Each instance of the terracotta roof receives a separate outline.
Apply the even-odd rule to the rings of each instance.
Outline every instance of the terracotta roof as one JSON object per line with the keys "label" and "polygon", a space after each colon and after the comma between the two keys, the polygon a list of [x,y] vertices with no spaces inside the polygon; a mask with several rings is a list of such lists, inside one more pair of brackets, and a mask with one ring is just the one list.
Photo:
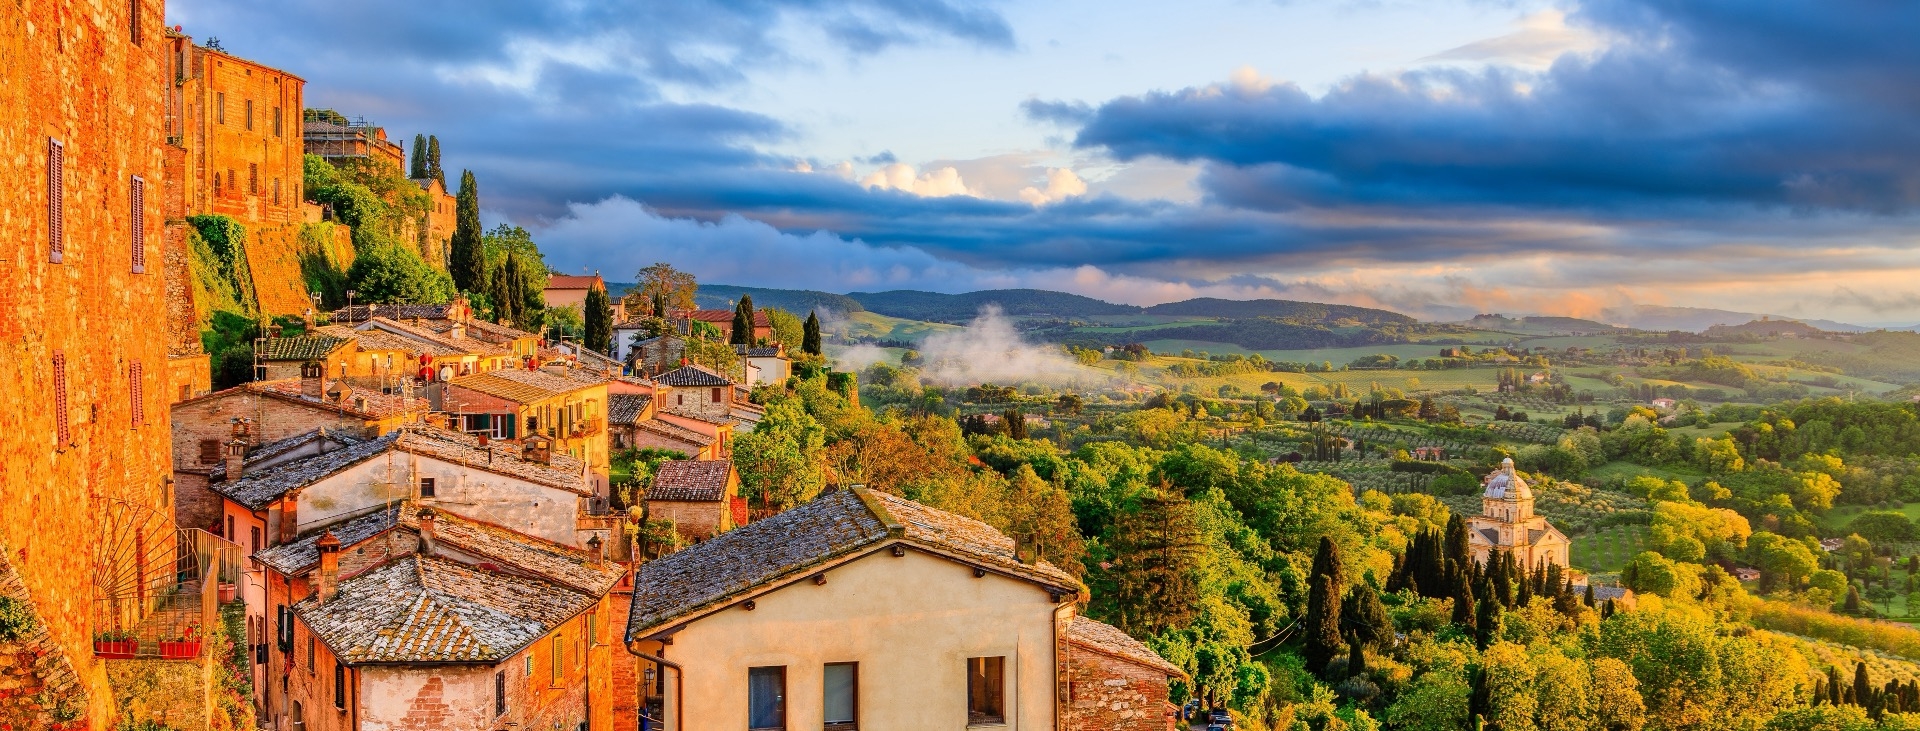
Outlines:
{"label": "terracotta roof", "polygon": [[709,446],[715,443],[716,438],[693,430],[652,419],[639,421],[633,424],[634,428],[650,432],[660,436],[682,442],[698,448]]}
{"label": "terracotta roof", "polygon": [[[514,569],[596,596],[605,595],[621,578],[623,571],[613,562],[592,563],[586,551],[523,534],[504,527],[465,518],[447,510],[435,510],[435,533],[437,541]],[[410,504],[399,510],[401,525],[418,532],[420,505]]]}
{"label": "terracotta roof", "polygon": [[671,623],[687,620],[706,610],[725,606],[781,581],[800,577],[822,564],[874,550],[895,540],[1064,592],[1083,592],[1080,582],[1048,563],[1025,564],[1016,559],[1014,542],[986,524],[864,488],[829,491],[800,506],[719,535],[707,541],[643,564],[637,571],[627,637],[640,638]]}
{"label": "terracotta roof", "polygon": [[397,319],[440,319],[446,317],[452,305],[380,304],[355,306],[338,309],[331,314],[335,323],[359,322],[378,317]]}
{"label": "terracotta roof", "polygon": [[720,426],[729,426],[734,425],[735,421],[729,418],[717,417],[678,407],[664,407],[658,409],[658,413]]}
{"label": "terracotta roof", "polygon": [[1145,667],[1163,672],[1168,675],[1186,678],[1187,674],[1136,639],[1116,627],[1082,616],[1075,616],[1067,630],[1067,640],[1072,643],[1097,652],[1132,662]]}
{"label": "terracotta roof", "polygon": [[313,531],[291,542],[277,545],[256,552],[253,557],[284,575],[293,576],[301,575],[318,563],[319,554],[317,543],[322,536],[331,533],[340,541],[342,550],[348,550],[365,541],[385,533],[399,524],[397,508],[379,510],[379,511],[328,526],[325,531]]}
{"label": "terracotta roof", "polygon": [[[466,323],[455,323],[445,320],[422,320],[419,325],[388,318],[375,318],[359,326],[360,329],[383,329],[408,338],[453,349],[456,354],[471,354],[489,356],[512,355],[510,350],[487,340],[469,335],[455,335],[451,330],[456,326],[466,328]],[[445,332],[435,330],[430,324],[446,324]]]}
{"label": "terracotta roof", "polygon": [[735,353],[749,357],[761,358],[768,357],[784,357],[783,347],[752,347],[736,344],[735,349]]}
{"label": "terracotta roof", "polygon": [[732,462],[724,460],[669,460],[659,464],[646,496],[646,500],[712,502],[723,501],[729,496],[727,488],[732,470]]}
{"label": "terracotta roof", "polygon": [[727,386],[733,385],[732,380],[703,366],[695,365],[686,365],[678,369],[661,374],[653,379],[658,383],[670,386],[694,387]]}
{"label": "terracotta roof", "polygon": [[597,288],[604,289],[604,281],[600,275],[567,275],[549,274],[546,289],[582,289]]}
{"label": "terracotta roof", "polygon": [[[731,309],[700,309],[702,310],[685,311],[679,312],[680,319],[688,319],[714,323],[726,323],[730,325],[734,320],[735,311]],[[770,327],[770,320],[765,311],[756,309],[754,313],[754,324],[755,328],[764,327]]]}
{"label": "terracotta roof", "polygon": [[[331,445],[322,445],[319,451],[329,451],[333,448],[349,446],[360,443],[363,439],[351,435],[330,431],[324,428],[318,428],[279,440],[249,447],[244,463],[250,471],[257,464],[269,461],[307,445],[317,442],[327,442]],[[210,478],[225,479],[226,467],[224,461],[212,466],[208,473]]]}
{"label": "terracotta roof", "polygon": [[448,383],[452,385],[520,403],[531,403],[606,383],[606,379],[584,369],[568,368],[564,374],[553,373],[544,369],[532,370],[510,368],[458,377]]}
{"label": "terracotta roof", "polygon": [[302,393],[302,379],[291,378],[272,381],[257,381],[245,385],[249,389],[303,402],[317,407],[343,411],[369,419],[383,419],[411,412],[424,412],[431,406],[425,398],[415,397],[410,400],[400,393],[383,393],[377,390],[357,388],[334,381],[326,381],[325,390],[331,390],[338,386],[347,388],[344,402],[308,396]]}
{"label": "terracotta roof", "polygon": [[346,339],[326,334],[311,334],[291,337],[278,337],[268,338],[260,350],[260,359],[268,361],[284,361],[293,360],[302,361],[323,359],[336,350],[350,342]]}
{"label": "terracotta roof", "polygon": [[481,320],[472,320],[459,322],[440,318],[439,320],[421,320],[419,327],[447,336],[456,326],[462,327],[472,338],[476,333],[478,339],[495,344],[508,344],[515,340],[530,339],[538,339],[539,335],[503,325]]}
{"label": "terracotta roof", "polygon": [[599,598],[550,582],[476,568],[436,557],[408,556],[342,582],[335,597],[321,605],[314,596],[293,606],[294,613],[343,661],[349,664],[415,662],[468,663],[496,663],[507,659],[597,603]]}
{"label": "terracotta roof", "polygon": [[424,352],[433,355],[445,356],[460,355],[459,351],[451,346],[440,344],[430,345],[414,339],[377,329],[356,330],[353,326],[343,325],[331,325],[317,328],[315,332],[355,340],[363,351],[398,351],[413,356]]}
{"label": "terracotta roof", "polygon": [[526,461],[512,445],[497,442],[482,448],[475,437],[425,425],[409,425],[377,438],[318,455],[269,467],[238,480],[213,483],[211,489],[251,510],[262,510],[294,489],[313,484],[343,470],[394,449],[460,464],[469,468],[513,477],[579,494],[591,494],[583,479],[583,462],[566,454],[552,454],[550,464]]}
{"label": "terracotta roof", "polygon": [[632,425],[639,421],[652,399],[650,395],[616,393],[608,395],[608,423],[616,425]]}

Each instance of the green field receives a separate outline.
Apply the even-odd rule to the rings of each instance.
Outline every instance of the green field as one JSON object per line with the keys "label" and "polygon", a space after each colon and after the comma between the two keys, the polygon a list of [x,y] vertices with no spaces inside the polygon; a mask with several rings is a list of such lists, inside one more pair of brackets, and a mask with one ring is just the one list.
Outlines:
{"label": "green field", "polygon": [[1618,572],[1631,557],[1647,549],[1648,527],[1640,525],[1625,525],[1606,528],[1597,532],[1574,537],[1568,561],[1575,567],[1592,572]]}
{"label": "green field", "polygon": [[1587,477],[1604,480],[1614,478],[1626,479],[1640,475],[1650,475],[1671,480],[1686,480],[1699,477],[1698,474],[1645,466],[1625,461],[1613,461],[1590,469],[1586,472]]}
{"label": "green field", "polygon": [[1920,520],[1920,503],[1910,503],[1900,507],[1881,508],[1855,505],[1839,506],[1818,517],[1817,522],[1823,530],[1836,534],[1843,529],[1855,518],[1866,511],[1891,510],[1900,512],[1911,520]]}
{"label": "green field", "polygon": [[960,326],[890,317],[870,312],[858,312],[850,314],[847,319],[829,324],[827,331],[849,338],[871,337],[878,339],[891,339],[907,341],[918,341],[933,333],[958,331],[964,329]]}

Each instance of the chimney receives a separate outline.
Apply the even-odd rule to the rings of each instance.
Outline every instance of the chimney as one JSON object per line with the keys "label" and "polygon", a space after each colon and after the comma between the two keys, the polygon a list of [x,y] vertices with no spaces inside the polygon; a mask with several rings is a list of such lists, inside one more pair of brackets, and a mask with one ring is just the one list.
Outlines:
{"label": "chimney", "polygon": [[344,407],[346,405],[348,396],[352,393],[352,389],[340,381],[335,381],[331,387],[327,390],[327,395],[329,399]]}
{"label": "chimney", "polygon": [[301,395],[314,399],[322,399],[324,388],[324,366],[316,362],[308,362],[301,365]]}
{"label": "chimney", "polygon": [[418,553],[422,555],[433,555],[437,536],[437,514],[430,508],[422,508],[416,515],[420,544]]}
{"label": "chimney", "polygon": [[567,366],[563,363],[554,363],[543,366],[544,370],[549,373],[555,375],[563,376],[567,375]]}
{"label": "chimney", "polygon": [[489,436],[483,432],[476,434],[478,447],[485,449],[489,447]]}
{"label": "chimney", "polygon": [[605,561],[604,545],[602,540],[598,534],[594,534],[587,542],[588,557],[591,564],[597,566],[601,565]]}
{"label": "chimney", "polygon": [[1022,532],[1014,535],[1016,559],[1022,564],[1034,564],[1038,559],[1038,547],[1035,534],[1030,532]]}
{"label": "chimney", "polygon": [[248,443],[247,439],[248,431],[246,420],[241,418],[234,418],[232,422],[232,436],[226,444],[226,450],[224,462],[226,470],[226,480],[230,482],[238,480],[244,477],[244,462]]}
{"label": "chimney", "polygon": [[320,564],[317,577],[317,602],[323,604],[333,598],[337,591],[339,579],[339,553],[341,545],[339,539],[329,530],[319,540],[316,545],[320,556]]}
{"label": "chimney", "polygon": [[279,529],[279,544],[292,543],[297,538],[298,528],[298,492],[291,493],[281,501],[281,505]]}

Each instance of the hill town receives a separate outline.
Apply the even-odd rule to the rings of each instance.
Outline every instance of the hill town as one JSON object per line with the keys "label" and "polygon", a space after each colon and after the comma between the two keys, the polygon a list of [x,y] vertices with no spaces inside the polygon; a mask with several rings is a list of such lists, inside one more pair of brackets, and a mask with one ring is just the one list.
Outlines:
{"label": "hill town", "polygon": [[1920,729],[1920,332],[1725,310],[1630,306],[1572,316],[1485,313],[1426,319],[1371,305],[1199,297],[1141,307],[1040,289],[848,292],[701,282],[692,255],[615,273],[552,267],[536,230],[482,222],[481,179],[457,163],[479,155],[424,129],[407,138],[352,110],[309,106],[306,71],[243,58],[167,19],[162,0],[124,3],[26,2],[1,36],[0,139],[11,191],[0,203],[6,478],[0,505],[0,729],[231,731],[957,729],[1362,731],[1366,730]]}

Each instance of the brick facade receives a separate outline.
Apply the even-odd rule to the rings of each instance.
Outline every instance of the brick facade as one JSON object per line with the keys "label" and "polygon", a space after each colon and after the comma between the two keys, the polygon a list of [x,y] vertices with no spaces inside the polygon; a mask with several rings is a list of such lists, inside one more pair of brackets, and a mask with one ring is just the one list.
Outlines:
{"label": "brick facade", "polygon": [[[0,503],[0,540],[48,632],[47,647],[74,668],[88,704],[80,716],[96,729],[112,726],[112,699],[103,665],[92,657],[93,536],[101,535],[99,500],[118,499],[140,511],[169,514],[167,499],[166,312],[161,250],[165,108],[164,9],[162,0],[99,4],[56,1],[17,6],[0,36],[0,58],[7,59],[6,82],[0,88],[0,158],[10,161],[0,172],[7,195],[0,197],[0,308],[0,402],[12,417],[0,440],[8,497]],[[142,206],[134,206],[136,177],[146,186]],[[128,377],[136,361],[144,373],[137,386]],[[146,418],[133,427],[135,395]]]}
{"label": "brick facade", "polygon": [[677,531],[683,539],[692,542],[702,541],[732,527],[729,506],[726,501],[678,501],[648,500],[647,506],[649,518],[655,520],[673,520]]}
{"label": "brick facade", "polygon": [[728,420],[730,416],[734,389],[729,386],[699,386],[677,387],[657,386],[654,404],[659,410],[679,413],[694,414],[715,419]]}
{"label": "brick facade", "polygon": [[1070,642],[1068,646],[1068,707],[1065,714],[1065,731],[1170,731],[1176,727],[1168,704],[1169,684],[1165,672]]}

